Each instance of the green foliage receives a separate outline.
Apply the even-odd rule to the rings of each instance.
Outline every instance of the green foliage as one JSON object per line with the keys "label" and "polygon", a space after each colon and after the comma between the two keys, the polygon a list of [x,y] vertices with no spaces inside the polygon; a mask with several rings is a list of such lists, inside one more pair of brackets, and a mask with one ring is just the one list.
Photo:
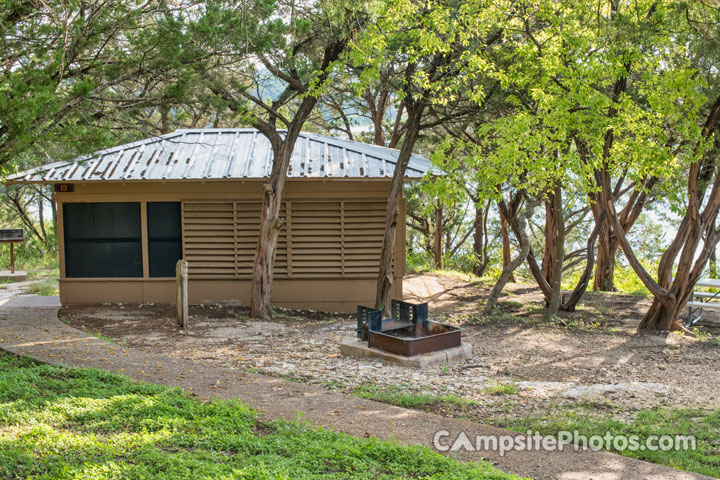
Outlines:
{"label": "green foliage", "polygon": [[696,327],[692,327],[691,330],[695,336],[696,339],[701,342],[705,342],[712,346],[716,347],[720,347],[720,335],[716,336],[709,332],[701,328]]}
{"label": "green foliage", "polygon": [[[650,293],[637,276],[631,267],[618,261],[617,260],[614,272],[614,282],[617,289],[618,293],[631,295],[646,296],[650,296]],[[575,269],[563,275],[562,288],[566,290],[572,290],[577,283],[582,273],[581,269]],[[655,276],[657,271],[657,264],[641,257],[640,261],[644,267],[651,275]]]}
{"label": "green foliage", "polygon": [[467,99],[475,105],[482,103],[483,90],[474,80],[485,76],[489,65],[482,48],[485,37],[500,27],[505,17],[502,2],[495,5],[488,5],[483,2],[465,2],[460,9],[454,2],[445,1],[426,3],[411,2],[404,0],[385,0],[373,4],[373,19],[356,41],[347,56],[353,65],[363,66],[356,82],[358,94],[379,77],[381,71],[391,65],[405,73],[398,84],[394,85],[399,99],[406,101],[406,105],[413,106],[418,100],[442,108]]}
{"label": "green foliage", "polygon": [[484,388],[483,391],[484,393],[492,395],[514,395],[518,393],[519,389],[516,383],[493,383],[489,386]]}
{"label": "green foliage", "polygon": [[472,405],[476,403],[471,400],[463,398],[453,394],[443,395],[435,395],[424,392],[417,392],[406,386],[391,386],[381,387],[369,385],[361,385],[355,388],[352,394],[361,398],[365,398],[389,404],[407,408],[425,409],[440,404],[466,406]]}
{"label": "green foliage", "polygon": [[43,296],[55,296],[59,294],[57,278],[52,280],[43,282],[37,282],[32,284],[28,286],[24,293],[27,294],[33,294]]}
{"label": "green foliage", "polygon": [[[26,240],[21,243],[15,244],[15,261],[16,269],[29,270],[45,269],[50,268],[57,268],[58,263],[56,243],[54,231],[51,231],[49,236],[50,248],[38,240],[35,236],[26,234]],[[5,269],[9,268],[10,260],[10,249],[8,244],[0,244],[0,268]]]}
{"label": "green foliage", "polygon": [[420,250],[406,249],[406,268],[408,272],[415,273],[421,273],[432,269],[432,262],[433,262],[431,254],[425,250]]}
{"label": "green foliage", "polygon": [[[615,267],[614,278],[615,285],[619,292],[632,295],[645,296],[650,296],[650,293],[637,276],[632,268],[627,265],[622,264],[618,262]],[[646,270],[656,279],[657,264],[641,258],[640,261]]]}
{"label": "green foliage", "polygon": [[698,449],[685,451],[627,451],[615,452],[626,456],[715,477],[720,469],[720,453],[717,448],[717,433],[720,428],[720,410],[707,410],[657,407],[637,411],[631,421],[622,421],[614,419],[607,413],[598,411],[596,405],[589,405],[584,413],[557,406],[541,416],[529,416],[522,418],[507,417],[493,420],[494,424],[523,432],[529,429],[536,430],[545,435],[554,435],[561,431],[577,431],[584,436],[603,435],[608,431],[615,435],[638,435],[643,443],[650,435],[695,435]]}
{"label": "green foliage", "polygon": [[486,463],[466,464],[419,447],[410,447],[372,439],[362,439],[297,423],[259,421],[249,406],[233,401],[202,402],[177,389],[134,382],[125,377],[97,370],[38,365],[27,359],[0,354],[0,478],[28,477],[54,479],[166,478],[321,479],[392,479],[399,478],[508,479],[516,477],[499,472]]}
{"label": "green foliage", "polygon": [[146,3],[133,1],[81,2],[73,0],[69,2],[54,1],[29,3],[15,2],[4,4],[0,19],[0,44],[2,72],[0,76],[0,162],[4,174],[26,167],[88,153],[147,132],[148,119],[154,116],[152,108],[162,104],[166,107],[188,99],[188,86],[196,75],[195,68],[199,59],[207,54],[192,48],[186,41],[199,33],[183,27],[178,11],[171,11],[157,2]]}
{"label": "green foliage", "polygon": [[[499,195],[499,186],[507,183],[515,189],[543,192],[558,182],[588,192],[596,188],[592,174],[598,168],[622,173],[637,181],[649,175],[670,178],[695,157],[694,143],[677,148],[667,140],[673,135],[696,139],[699,133],[698,112],[707,99],[702,90],[705,81],[696,75],[684,45],[673,40],[679,26],[673,2],[642,1],[632,4],[619,4],[612,12],[610,4],[599,6],[585,2],[565,3],[549,0],[540,2],[534,10],[519,10],[508,27],[522,33],[498,47],[489,75],[500,83],[507,95],[506,101],[513,108],[508,113],[477,126],[476,139],[448,138],[445,149],[437,153],[436,158],[452,172],[459,167],[458,162],[467,161],[477,165],[477,181],[486,198]],[[627,76],[630,87],[626,92],[616,93],[614,87],[619,79]],[[475,153],[456,159],[449,153],[459,150]],[[604,150],[608,130],[613,134],[610,152]]]}

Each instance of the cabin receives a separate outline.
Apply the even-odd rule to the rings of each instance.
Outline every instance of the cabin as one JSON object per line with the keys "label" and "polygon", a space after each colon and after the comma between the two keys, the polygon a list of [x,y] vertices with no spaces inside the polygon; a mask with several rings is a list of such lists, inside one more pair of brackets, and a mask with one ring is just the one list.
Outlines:
{"label": "cabin", "polygon": [[[61,304],[133,303],[173,303],[175,299],[175,265],[181,257],[189,262],[189,302],[249,304],[250,284],[259,230],[262,187],[271,170],[273,156],[268,139],[254,129],[188,129],[108,149],[68,162],[53,163],[7,177],[6,184],[53,184],[57,206]],[[289,167],[281,215],[284,219],[274,269],[272,304],[283,307],[352,313],[358,303],[372,303],[374,299],[388,193],[399,151],[312,133],[300,134]],[[405,270],[405,222],[399,222],[395,241],[392,297],[402,299],[402,280]],[[428,160],[415,154],[407,167],[406,181],[417,180],[434,169]],[[400,215],[405,218],[405,202],[401,202]]]}

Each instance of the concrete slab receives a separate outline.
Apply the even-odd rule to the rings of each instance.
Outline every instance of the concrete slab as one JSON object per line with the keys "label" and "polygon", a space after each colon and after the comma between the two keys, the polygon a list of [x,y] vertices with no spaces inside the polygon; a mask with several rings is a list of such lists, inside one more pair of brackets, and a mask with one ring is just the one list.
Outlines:
{"label": "concrete slab", "polygon": [[22,295],[18,295],[1,302],[0,305],[7,307],[44,307],[59,308],[61,305],[59,300],[59,296]]}
{"label": "concrete slab", "polygon": [[0,270],[0,281],[21,282],[27,280],[27,271],[17,270],[12,273],[8,270]]}
{"label": "concrete slab", "polygon": [[409,357],[402,356],[386,352],[373,348],[369,347],[367,341],[361,341],[354,337],[350,337],[340,342],[340,350],[343,355],[349,356],[374,358],[386,362],[408,367],[419,368],[435,365],[443,365],[458,362],[472,357],[472,345],[465,343],[458,347],[438,351]]}

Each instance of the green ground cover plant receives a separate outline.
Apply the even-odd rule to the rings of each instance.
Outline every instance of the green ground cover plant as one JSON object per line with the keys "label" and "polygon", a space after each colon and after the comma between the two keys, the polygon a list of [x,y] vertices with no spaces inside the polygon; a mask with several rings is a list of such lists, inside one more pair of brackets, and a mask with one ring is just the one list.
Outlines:
{"label": "green ground cover plant", "polygon": [[261,422],[247,405],[234,401],[201,402],[182,390],[132,381],[126,377],[98,370],[41,365],[27,359],[0,353],[0,478],[71,479],[188,479],[405,479],[509,479],[518,477],[502,473],[485,463],[464,464],[421,447],[409,447],[373,439],[362,439],[313,427],[305,423]]}
{"label": "green ground cover plant", "polygon": [[534,430],[546,435],[554,435],[561,431],[576,431],[585,436],[602,435],[609,431],[616,435],[636,435],[643,441],[652,435],[695,435],[697,442],[697,450],[679,451],[629,451],[615,452],[627,456],[679,469],[717,477],[720,473],[720,440],[717,435],[720,430],[720,409],[707,410],[671,407],[657,407],[637,411],[634,417],[628,421],[621,421],[604,414],[598,415],[597,409],[589,404],[585,409],[573,410],[559,406],[548,410],[545,415],[519,418],[494,419],[493,424],[519,431]]}
{"label": "green ground cover plant", "polygon": [[[435,395],[425,392],[413,392],[397,387],[381,387],[363,385],[356,388],[355,395],[385,403],[410,408],[431,411],[440,406],[453,416],[521,432],[536,431],[548,436],[555,436],[561,431],[576,431],[588,437],[595,435],[603,436],[608,431],[615,435],[637,435],[642,443],[651,435],[695,435],[698,447],[693,451],[620,451],[616,453],[670,467],[717,477],[720,472],[720,441],[717,434],[720,429],[720,409],[712,410],[689,409],[672,407],[653,408],[637,411],[634,417],[625,421],[614,419],[594,402],[584,402],[572,407],[553,404],[544,415],[529,415],[525,417],[499,416],[477,418],[473,414],[473,406],[477,406],[478,402],[453,395]],[[518,388],[516,384],[493,384],[484,391],[485,395],[515,395]]]}
{"label": "green ground cover plant", "polygon": [[359,385],[353,390],[353,395],[363,398],[369,399],[397,406],[408,408],[424,409],[430,406],[440,404],[448,405],[465,406],[473,405],[475,402],[469,399],[465,399],[459,396],[451,394],[437,396],[426,392],[412,392],[408,388],[396,385],[383,387],[378,387],[374,385]]}
{"label": "green ground cover plant", "polygon": [[50,281],[37,282],[30,284],[24,293],[27,294],[33,294],[43,296],[55,296],[59,294],[59,290],[57,284],[57,280],[48,280]]}

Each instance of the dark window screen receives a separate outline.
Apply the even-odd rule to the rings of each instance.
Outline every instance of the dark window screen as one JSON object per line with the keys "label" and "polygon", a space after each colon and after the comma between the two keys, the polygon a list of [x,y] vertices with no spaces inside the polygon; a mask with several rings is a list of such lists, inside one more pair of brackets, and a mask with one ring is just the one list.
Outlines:
{"label": "dark window screen", "polygon": [[175,269],[177,261],[182,258],[182,242],[181,211],[180,202],[147,202],[148,241],[149,263],[149,271],[150,277],[175,277]]}
{"label": "dark window screen", "polygon": [[63,203],[63,215],[66,277],[142,277],[142,257],[140,203]]}

